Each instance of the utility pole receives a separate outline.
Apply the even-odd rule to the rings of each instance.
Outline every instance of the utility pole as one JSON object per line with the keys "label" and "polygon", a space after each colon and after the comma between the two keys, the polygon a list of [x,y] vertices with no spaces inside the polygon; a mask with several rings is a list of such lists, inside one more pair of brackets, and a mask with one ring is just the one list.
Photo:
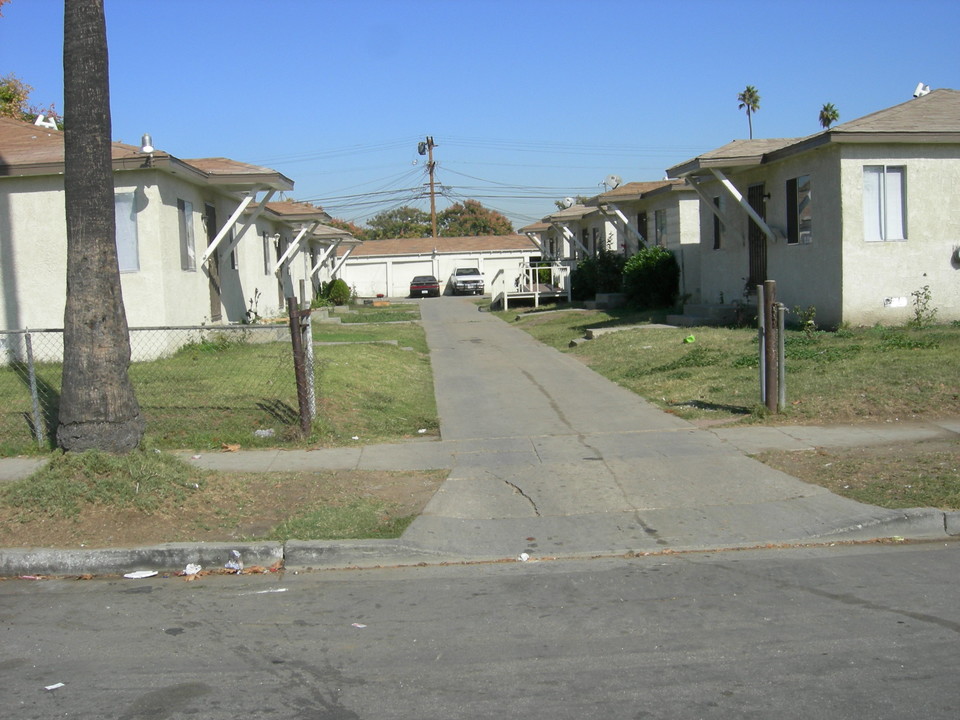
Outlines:
{"label": "utility pole", "polygon": [[430,195],[431,218],[432,230],[432,238],[437,239],[437,230],[434,177],[435,169],[435,163],[433,159],[433,149],[436,145],[432,136],[427,136],[425,142],[419,142],[418,151],[420,155],[428,155],[428,164]]}

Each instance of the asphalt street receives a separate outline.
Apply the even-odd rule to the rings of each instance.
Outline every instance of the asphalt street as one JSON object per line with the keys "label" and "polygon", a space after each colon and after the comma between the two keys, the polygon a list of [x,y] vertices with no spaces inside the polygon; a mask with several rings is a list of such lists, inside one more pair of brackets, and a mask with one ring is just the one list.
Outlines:
{"label": "asphalt street", "polygon": [[960,714],[957,647],[960,622],[955,579],[960,573],[960,555],[954,542],[912,545],[873,545],[781,550],[696,553],[630,558],[437,566],[256,576],[209,576],[189,583],[179,578],[0,581],[0,708],[10,718],[221,718],[430,719],[507,717],[527,720],[753,718],[799,720],[846,718],[952,720]]}

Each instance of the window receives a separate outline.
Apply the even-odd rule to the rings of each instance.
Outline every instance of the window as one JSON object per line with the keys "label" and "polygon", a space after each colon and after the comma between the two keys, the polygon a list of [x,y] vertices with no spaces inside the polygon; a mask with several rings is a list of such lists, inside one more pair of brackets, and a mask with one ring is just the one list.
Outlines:
{"label": "window", "polygon": [[655,244],[661,247],[665,247],[666,243],[666,210],[655,210]]}
{"label": "window", "polygon": [[806,175],[787,180],[786,186],[787,200],[787,244],[806,244],[811,242],[812,238],[811,201],[811,184],[809,175]]}
{"label": "window", "polygon": [[115,237],[117,252],[118,264],[120,272],[139,272],[138,236],[135,192],[129,192],[115,193],[116,232]]}
{"label": "window", "polygon": [[[237,248],[235,247],[230,253],[229,261],[231,270],[235,270],[239,269]],[[234,237],[233,229],[231,229],[224,240],[226,247],[230,247],[233,243]]]}
{"label": "window", "polygon": [[[718,214],[712,212],[713,218],[713,249],[717,250],[721,248],[722,227],[722,223]],[[721,209],[721,198],[717,196],[713,198],[713,204],[719,212]]]}
{"label": "window", "polygon": [[262,232],[263,271],[263,275],[270,275],[271,271],[271,256],[270,252],[272,243],[269,234],[266,232]]}
{"label": "window", "polygon": [[864,240],[869,241],[893,241],[906,239],[905,217],[906,213],[905,180],[905,166],[896,166],[869,165],[863,167]]}
{"label": "window", "polygon": [[598,254],[599,246],[598,248],[599,230],[595,226],[592,230],[591,250],[591,255],[595,256]]}
{"label": "window", "polygon": [[640,212],[637,217],[637,230],[641,244],[645,246],[648,232],[647,224],[648,220],[646,212]]}
{"label": "window", "polygon": [[179,219],[181,269],[185,271],[196,271],[196,266],[193,219],[193,207],[191,202],[179,199],[177,203]]}

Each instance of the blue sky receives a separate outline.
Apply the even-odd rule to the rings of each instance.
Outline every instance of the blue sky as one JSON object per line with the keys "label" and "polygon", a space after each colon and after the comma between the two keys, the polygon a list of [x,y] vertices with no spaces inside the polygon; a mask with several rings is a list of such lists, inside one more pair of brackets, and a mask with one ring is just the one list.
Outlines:
{"label": "blue sky", "polygon": [[[600,193],[602,179],[613,173],[628,181],[660,180],[666,168],[748,134],[746,115],[737,108],[736,96],[748,83],[758,88],[762,103],[754,118],[754,137],[795,137],[817,132],[819,107],[832,101],[845,121],[909,100],[917,83],[960,89],[960,4],[954,0],[806,0],[802,2],[735,0],[336,0],[106,0],[114,139],[136,144],[149,131],[157,147],[181,158],[222,156],[278,169],[297,183],[292,198],[319,202],[337,217],[361,222],[371,214],[406,203],[426,209],[424,159],[417,155],[417,142],[432,134],[436,143],[437,179],[450,199],[473,197],[505,214],[519,227],[553,211],[556,198]],[[11,0],[0,19],[0,76],[11,72],[34,87],[33,102],[62,110],[62,0]]]}

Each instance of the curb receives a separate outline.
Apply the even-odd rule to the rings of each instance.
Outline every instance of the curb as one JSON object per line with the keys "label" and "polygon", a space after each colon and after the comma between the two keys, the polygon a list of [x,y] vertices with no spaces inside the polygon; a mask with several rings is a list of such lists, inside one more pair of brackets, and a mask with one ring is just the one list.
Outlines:
{"label": "curb", "polygon": [[[256,566],[271,567],[281,563],[284,569],[294,571],[437,565],[462,562],[497,562],[515,558],[488,556],[460,557],[406,545],[396,540],[313,541],[290,540],[286,542],[228,543],[175,543],[129,548],[111,548],[80,550],[45,549],[0,549],[0,578],[31,576],[119,575],[136,570],[154,570],[160,572],[179,572],[192,562],[208,570],[220,569],[238,553],[245,567]],[[787,542],[800,544],[837,541],[868,541],[891,537],[920,541],[960,537],[960,512],[946,512],[933,508],[910,508],[883,518],[874,518],[812,537],[800,538]],[[761,547],[764,543],[757,541],[732,546],[723,542],[713,549],[703,546],[663,548],[667,552],[718,550]],[[595,552],[574,553],[569,556],[595,557]]]}
{"label": "curb", "polygon": [[894,536],[914,540],[927,540],[960,535],[960,512],[945,512],[939,509],[926,507],[927,508],[911,508],[893,511],[886,517],[873,518],[816,536],[825,539],[871,539]]}
{"label": "curb", "polygon": [[198,544],[177,543],[129,548],[110,548],[83,550],[41,549],[0,549],[0,577],[28,575],[81,575],[85,574],[104,575],[121,574],[137,570],[180,571],[188,564],[195,563],[205,568],[222,568],[232,558],[232,551],[238,551],[245,566],[259,565],[269,567],[284,560],[283,544],[277,542],[231,544],[223,543]]}

